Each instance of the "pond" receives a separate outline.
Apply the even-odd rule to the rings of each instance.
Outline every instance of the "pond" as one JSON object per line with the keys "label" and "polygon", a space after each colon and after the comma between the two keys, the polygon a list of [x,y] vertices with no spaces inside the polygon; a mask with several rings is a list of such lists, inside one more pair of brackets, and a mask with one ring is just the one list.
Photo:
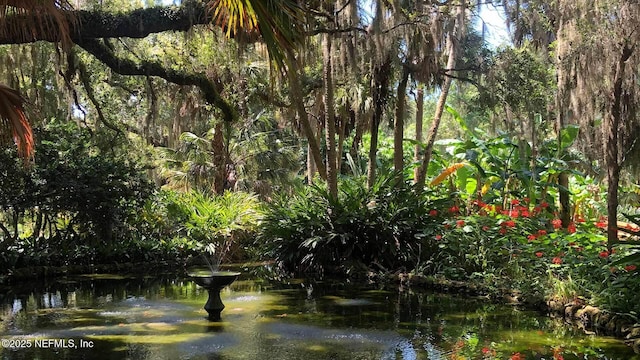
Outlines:
{"label": "pond", "polygon": [[588,336],[556,320],[510,306],[493,304],[483,299],[469,299],[419,290],[407,291],[387,290],[374,286],[296,280],[277,282],[242,277],[221,293],[226,306],[221,323],[208,321],[203,306],[207,298],[207,292],[186,278],[173,275],[158,275],[142,277],[100,274],[58,279],[41,285],[31,284],[0,289],[0,359],[265,359],[276,360],[305,359],[509,359],[513,357],[520,359],[640,359],[621,341],[606,337]]}

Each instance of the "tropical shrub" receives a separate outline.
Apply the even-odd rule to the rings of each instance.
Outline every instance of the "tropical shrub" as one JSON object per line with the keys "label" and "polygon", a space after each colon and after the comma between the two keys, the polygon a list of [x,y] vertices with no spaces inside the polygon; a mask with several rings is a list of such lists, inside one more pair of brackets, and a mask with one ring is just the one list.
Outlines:
{"label": "tropical shrub", "polygon": [[168,249],[172,249],[178,259],[185,259],[191,256],[197,256],[204,252],[211,254],[218,265],[222,261],[241,258],[249,243],[254,237],[262,216],[261,206],[256,196],[242,192],[226,192],[221,195],[209,195],[196,191],[181,192],[169,191],[161,191],[156,198],[148,202],[143,211],[141,226],[147,229],[150,234],[154,234],[155,239]]}
{"label": "tropical shrub", "polygon": [[298,188],[292,195],[276,199],[268,206],[262,226],[260,239],[266,258],[274,258],[284,270],[298,272],[339,273],[347,274],[371,268],[377,270],[412,269],[419,253],[423,251],[418,234],[435,225],[435,219],[428,212],[430,202],[426,196],[419,195],[407,184],[398,186],[396,174],[388,174],[380,177],[374,185],[368,190],[362,178],[343,179],[339,185],[338,199],[331,199],[325,187],[316,185]]}

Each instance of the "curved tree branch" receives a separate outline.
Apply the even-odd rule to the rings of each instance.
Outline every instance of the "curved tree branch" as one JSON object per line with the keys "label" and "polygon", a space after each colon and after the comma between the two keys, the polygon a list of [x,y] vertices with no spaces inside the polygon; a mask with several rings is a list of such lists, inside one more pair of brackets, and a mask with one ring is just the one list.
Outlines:
{"label": "curved tree branch", "polygon": [[85,89],[87,96],[91,102],[94,106],[97,112],[98,118],[106,127],[120,134],[123,132],[108,120],[105,117],[100,104],[96,97],[90,82],[90,78],[84,63],[78,59],[77,63],[77,67],[79,74],[79,78]]}
{"label": "curved tree branch", "polygon": [[91,54],[118,74],[124,75],[156,76],[178,85],[187,85],[196,86],[200,88],[203,94],[204,99],[210,104],[216,107],[222,112],[223,121],[230,122],[238,118],[235,109],[221,97],[213,82],[203,74],[195,74],[182,72],[167,68],[156,62],[143,60],[138,63],[128,59],[124,59],[117,57],[111,49],[98,40],[92,39],[85,39],[77,44]]}

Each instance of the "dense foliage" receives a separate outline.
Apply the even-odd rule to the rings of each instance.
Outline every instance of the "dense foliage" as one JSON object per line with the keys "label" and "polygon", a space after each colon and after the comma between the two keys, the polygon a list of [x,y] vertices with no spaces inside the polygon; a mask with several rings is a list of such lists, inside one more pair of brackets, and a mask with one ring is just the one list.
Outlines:
{"label": "dense foliage", "polygon": [[[322,276],[402,272],[477,283],[490,290],[513,289],[529,300],[587,298],[612,310],[636,314],[640,311],[632,295],[639,290],[638,199],[636,142],[637,72],[637,11],[626,2],[612,1],[592,9],[592,2],[559,1],[557,8],[544,1],[503,1],[518,45],[491,49],[469,21],[478,13],[480,4],[371,1],[372,12],[364,11],[359,1],[294,2],[250,1],[260,7],[244,7],[237,1],[211,1],[212,16],[199,1],[167,2],[76,1],[84,12],[79,21],[109,15],[134,25],[115,40],[104,22],[82,23],[76,35],[56,39],[65,46],[33,41],[48,36],[39,24],[26,22],[14,34],[2,32],[0,51],[0,79],[18,91],[0,89],[0,143],[7,146],[0,152],[0,267],[10,272],[20,266],[86,264],[167,260],[184,263],[206,251],[225,261],[255,259],[274,261],[288,274],[304,272]],[[19,159],[13,144],[23,148],[30,140],[25,114],[31,119],[36,139],[35,157]],[[22,14],[78,15],[69,5],[42,9],[39,1]],[[59,31],[68,31],[72,17],[57,16]],[[592,13],[599,17],[599,27],[581,17]],[[10,11],[1,26],[15,23]],[[183,14],[197,14],[184,23]]]}
{"label": "dense foliage", "polygon": [[2,152],[0,179],[3,216],[1,226],[3,233],[3,240],[0,244],[3,250],[3,262],[11,267],[23,265],[47,263],[53,265],[67,263],[71,260],[90,264],[95,257],[115,260],[126,253],[126,257],[143,255],[130,253],[127,243],[130,222],[140,206],[152,194],[152,186],[137,161],[117,151],[113,143],[108,145],[104,134],[92,133],[71,123],[62,124],[52,123],[37,132],[38,138],[36,157],[32,166],[25,167],[9,149]]}

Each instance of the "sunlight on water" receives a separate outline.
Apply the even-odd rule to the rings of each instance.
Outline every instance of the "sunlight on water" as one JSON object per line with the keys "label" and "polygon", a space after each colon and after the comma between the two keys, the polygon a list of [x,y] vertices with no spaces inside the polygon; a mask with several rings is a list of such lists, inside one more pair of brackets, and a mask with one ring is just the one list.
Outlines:
{"label": "sunlight on water", "polygon": [[67,279],[42,287],[13,288],[3,289],[0,299],[0,340],[13,342],[14,347],[0,347],[0,359],[169,359],[261,359],[352,359],[507,359],[516,353],[530,359],[549,359],[560,352],[564,359],[640,359],[620,341],[609,338],[586,336],[558,321],[513,308],[470,299],[464,300],[453,297],[425,292],[398,292],[377,288],[293,280],[287,284],[241,279],[221,292],[225,307],[221,322],[208,322],[203,306],[207,299],[208,293],[187,278],[167,277],[136,279],[125,276],[102,276]]}

